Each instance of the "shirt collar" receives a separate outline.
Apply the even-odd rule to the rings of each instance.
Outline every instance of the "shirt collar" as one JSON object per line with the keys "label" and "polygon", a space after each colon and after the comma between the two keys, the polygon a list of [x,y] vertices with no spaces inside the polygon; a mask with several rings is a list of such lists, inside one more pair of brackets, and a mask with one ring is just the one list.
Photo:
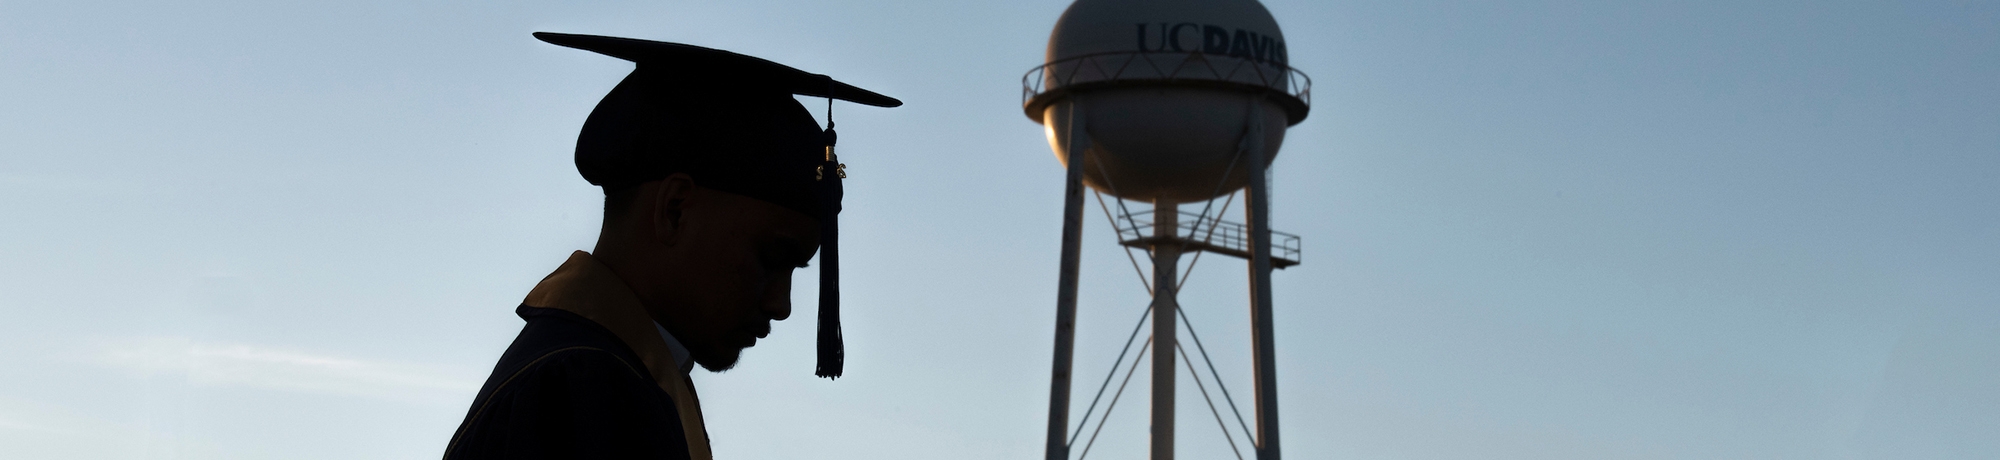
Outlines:
{"label": "shirt collar", "polygon": [[[671,335],[661,333],[659,325],[649,316],[638,298],[616,274],[583,251],[575,251],[564,264],[538,284],[523,301],[523,306],[558,309],[576,314],[603,327],[628,347],[643,363],[648,372],[663,389],[672,383],[686,379],[691,360],[682,357],[686,351]],[[650,323],[655,328],[645,328]]]}
{"label": "shirt collar", "polygon": [[674,361],[682,373],[691,373],[695,364],[691,359],[691,353],[669,332],[661,325],[655,322],[656,329],[667,345]]}

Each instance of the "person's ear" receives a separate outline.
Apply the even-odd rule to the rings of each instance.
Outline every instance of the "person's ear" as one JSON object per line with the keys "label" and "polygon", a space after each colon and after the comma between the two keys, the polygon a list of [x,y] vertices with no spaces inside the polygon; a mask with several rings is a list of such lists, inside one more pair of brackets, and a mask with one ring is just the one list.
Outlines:
{"label": "person's ear", "polygon": [[684,211],[697,201],[698,191],[692,178],[684,173],[676,173],[663,179],[659,187],[655,189],[654,206],[651,214],[653,237],[657,242],[667,246],[674,246],[685,233]]}

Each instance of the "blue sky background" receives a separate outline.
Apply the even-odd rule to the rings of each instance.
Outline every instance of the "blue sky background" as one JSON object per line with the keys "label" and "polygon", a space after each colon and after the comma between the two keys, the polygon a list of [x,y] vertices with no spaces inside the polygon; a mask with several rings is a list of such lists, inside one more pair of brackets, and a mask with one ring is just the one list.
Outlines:
{"label": "blue sky background", "polygon": [[[733,372],[697,376],[719,458],[1039,458],[1043,445],[1062,177],[1039,128],[1019,111],[1019,76],[1040,61],[1048,32],[1067,2],[607,2],[584,5],[476,2],[29,2],[0,0],[0,300],[0,456],[15,458],[433,458],[440,454],[486,373],[521,324],[510,312],[535,281],[594,240],[601,194],[576,176],[569,157],[582,118],[631,65],[534,41],[533,30],[620,35],[724,47],[834,76],[908,101],[904,109],[837,108],[851,179],[844,231],[849,376],[833,383],[811,377],[812,315],[783,323]],[[2000,5],[1990,2],[1479,2],[1270,0],[1296,66],[1315,79],[1312,117],[1291,129],[1275,171],[1274,226],[1305,237],[1305,264],[1275,274],[1284,453],[1291,458],[1386,459],[1815,458],[1999,458],[2000,446],[2000,86]],[[1147,300],[1100,215],[1088,216],[1077,370],[1087,395]],[[1205,256],[1183,294],[1183,303],[1238,399],[1249,397],[1248,335],[1241,263]],[[1182,381],[1180,447],[1184,458],[1231,457],[1197,393]],[[1136,392],[1112,416],[1090,459],[1144,456],[1145,414]],[[803,273],[796,291],[807,305],[815,277]]]}

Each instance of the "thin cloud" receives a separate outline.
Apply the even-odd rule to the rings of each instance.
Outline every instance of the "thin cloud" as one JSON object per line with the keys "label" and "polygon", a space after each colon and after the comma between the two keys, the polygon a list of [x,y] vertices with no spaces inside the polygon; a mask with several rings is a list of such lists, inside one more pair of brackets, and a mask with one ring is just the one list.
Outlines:
{"label": "thin cloud", "polygon": [[439,370],[434,366],[365,360],[239,343],[214,343],[174,337],[157,337],[107,342],[98,347],[93,359],[98,363],[150,376],[181,375],[193,386],[248,387],[274,390],[391,399],[418,399],[445,394],[466,394],[478,389],[479,381]]}
{"label": "thin cloud", "polygon": [[91,195],[106,196],[119,194],[131,188],[128,184],[122,184],[117,182],[72,175],[38,174],[0,173],[0,189],[14,189],[22,191],[40,192],[79,193]]}

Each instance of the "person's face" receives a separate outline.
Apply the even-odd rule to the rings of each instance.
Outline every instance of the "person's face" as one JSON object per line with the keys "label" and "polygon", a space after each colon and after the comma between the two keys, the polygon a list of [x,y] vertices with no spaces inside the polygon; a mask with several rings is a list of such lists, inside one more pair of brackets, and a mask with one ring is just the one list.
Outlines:
{"label": "person's face", "polygon": [[669,243],[656,257],[662,279],[656,280],[664,310],[652,314],[665,317],[664,325],[691,353],[696,362],[711,370],[724,370],[734,366],[742,351],[770,332],[770,321],[786,319],[791,313],[790,296],[793,270],[805,266],[819,247],[818,221],[806,214],[754,198],[694,186],[688,199],[679,204]]}

